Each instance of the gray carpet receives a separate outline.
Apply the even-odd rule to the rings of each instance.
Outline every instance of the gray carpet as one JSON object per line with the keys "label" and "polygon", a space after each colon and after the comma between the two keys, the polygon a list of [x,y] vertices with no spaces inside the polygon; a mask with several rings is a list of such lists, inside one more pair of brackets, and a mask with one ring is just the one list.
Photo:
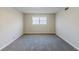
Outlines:
{"label": "gray carpet", "polygon": [[3,51],[75,51],[77,50],[63,40],[59,38],[55,35],[23,35],[23,36],[16,40],[11,44],[3,49]]}

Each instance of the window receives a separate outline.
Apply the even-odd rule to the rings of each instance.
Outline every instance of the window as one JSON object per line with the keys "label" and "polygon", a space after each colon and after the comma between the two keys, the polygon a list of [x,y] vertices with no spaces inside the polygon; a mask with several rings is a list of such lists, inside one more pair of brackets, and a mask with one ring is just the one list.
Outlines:
{"label": "window", "polygon": [[32,17],[32,24],[47,24],[47,17]]}
{"label": "window", "polygon": [[40,17],[40,24],[47,24],[47,18],[45,17]]}
{"label": "window", "polygon": [[32,20],[32,24],[39,24],[39,17],[33,17]]}

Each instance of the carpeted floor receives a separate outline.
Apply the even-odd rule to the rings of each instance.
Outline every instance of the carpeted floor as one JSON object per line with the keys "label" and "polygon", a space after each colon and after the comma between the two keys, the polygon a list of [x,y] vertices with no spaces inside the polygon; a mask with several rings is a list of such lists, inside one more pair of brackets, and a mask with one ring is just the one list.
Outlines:
{"label": "carpeted floor", "polygon": [[55,35],[23,35],[23,36],[16,40],[11,44],[2,50],[3,51],[75,51],[77,50],[63,40],[59,38]]}

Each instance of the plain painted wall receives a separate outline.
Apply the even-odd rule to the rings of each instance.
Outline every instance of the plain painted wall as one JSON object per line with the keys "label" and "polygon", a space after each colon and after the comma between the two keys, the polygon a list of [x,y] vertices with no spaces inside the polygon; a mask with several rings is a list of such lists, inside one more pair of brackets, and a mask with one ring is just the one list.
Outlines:
{"label": "plain painted wall", "polygon": [[0,51],[2,49],[11,43],[18,38],[23,34],[23,16],[22,18],[23,15],[19,12],[13,8],[0,8]]}
{"label": "plain painted wall", "polygon": [[[30,33],[52,33],[50,34],[55,33],[55,15],[53,14],[24,14],[24,32],[25,34]],[[32,22],[32,16],[46,16],[48,20],[48,23],[45,25],[33,25]]]}
{"label": "plain painted wall", "polygon": [[56,14],[56,34],[60,37],[66,41],[74,47],[79,50],[79,8],[75,8],[77,7],[73,8],[69,8],[69,9],[65,11],[66,10],[63,10],[60,12]]}

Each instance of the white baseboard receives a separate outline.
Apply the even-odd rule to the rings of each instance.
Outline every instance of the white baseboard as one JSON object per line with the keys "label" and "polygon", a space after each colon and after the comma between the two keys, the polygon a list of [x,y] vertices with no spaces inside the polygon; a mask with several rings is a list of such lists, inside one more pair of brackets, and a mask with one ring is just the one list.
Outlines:
{"label": "white baseboard", "polygon": [[55,35],[55,33],[24,33],[24,35]]}
{"label": "white baseboard", "polygon": [[56,35],[65,41],[77,50],[79,51],[79,48],[77,47],[69,41],[56,34]]}
{"label": "white baseboard", "polygon": [[17,39],[23,35],[24,34],[21,35],[15,39],[11,41],[2,47],[0,48],[0,52],[2,50],[13,42]]}

